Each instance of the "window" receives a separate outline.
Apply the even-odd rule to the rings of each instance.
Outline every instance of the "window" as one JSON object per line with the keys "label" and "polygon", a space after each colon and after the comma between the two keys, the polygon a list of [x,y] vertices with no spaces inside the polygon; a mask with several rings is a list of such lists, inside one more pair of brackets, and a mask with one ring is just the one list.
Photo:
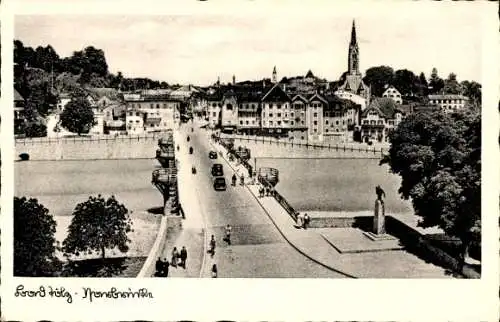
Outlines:
{"label": "window", "polygon": [[314,125],[318,125],[316,124],[319,122],[315,121],[313,123]]}
{"label": "window", "polygon": [[313,117],[317,117],[318,115],[318,113],[315,113],[314,112]]}
{"label": "window", "polygon": [[301,124],[304,125],[304,121],[302,119]]}
{"label": "window", "polygon": [[371,120],[370,123],[371,125],[375,125],[376,123],[376,121],[375,120]]}
{"label": "window", "polygon": [[273,121],[269,121],[269,126],[273,126]]}
{"label": "window", "polygon": [[281,121],[277,121],[277,125],[280,126],[281,125]]}
{"label": "window", "polygon": [[378,124],[381,125],[383,125],[384,121],[383,123],[383,120],[378,120]]}
{"label": "window", "polygon": [[154,108],[154,104],[151,103],[150,106],[151,110],[152,109]]}
{"label": "window", "polygon": [[246,119],[246,125],[250,124],[249,123],[248,119],[247,121]]}
{"label": "window", "polygon": [[212,103],[212,107],[216,108],[215,107],[218,105],[216,103]]}
{"label": "window", "polygon": [[163,105],[164,110],[165,109],[167,108],[167,104],[165,102]]}
{"label": "window", "polygon": [[281,113],[277,113],[277,117],[281,117]]}
{"label": "window", "polygon": [[232,110],[233,108],[232,104],[228,103],[227,105],[226,103],[226,109],[228,110]]}
{"label": "window", "polygon": [[337,125],[339,125],[339,121],[337,119],[336,124]]}
{"label": "window", "polygon": [[336,132],[339,132],[339,129],[337,127]]}
{"label": "window", "polygon": [[294,112],[291,112],[291,117],[294,117]]}
{"label": "window", "polygon": [[330,124],[329,123],[328,119],[326,119],[325,122],[326,125]]}
{"label": "window", "polygon": [[243,125],[243,121],[241,119],[240,121],[240,125]]}
{"label": "window", "polygon": [[281,104],[277,104],[277,108],[280,109],[281,109],[282,105],[281,107]]}
{"label": "window", "polygon": [[294,125],[294,121],[291,121],[291,125],[293,126]]}
{"label": "window", "polygon": [[369,124],[369,121],[367,120],[363,120],[363,124]]}
{"label": "window", "polygon": [[325,129],[325,133],[328,133],[328,129]]}
{"label": "window", "polygon": [[160,107],[160,105],[158,104],[156,104],[156,108],[159,109]]}
{"label": "window", "polygon": [[213,112],[213,117],[216,117],[217,113],[215,112]]}
{"label": "window", "polygon": [[271,113],[269,113],[269,117],[273,117],[273,114]]}

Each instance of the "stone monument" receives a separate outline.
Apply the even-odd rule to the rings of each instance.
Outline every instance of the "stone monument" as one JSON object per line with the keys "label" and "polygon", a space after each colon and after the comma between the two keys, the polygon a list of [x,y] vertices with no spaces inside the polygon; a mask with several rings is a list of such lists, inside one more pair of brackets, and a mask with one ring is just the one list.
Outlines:
{"label": "stone monument", "polygon": [[383,198],[385,197],[385,193],[381,187],[377,185],[376,190],[377,198],[375,202],[374,211],[373,229],[373,233],[377,235],[381,235],[385,234],[385,206]]}
{"label": "stone monument", "polygon": [[373,230],[374,231],[365,233],[366,236],[375,241],[381,240],[385,240],[396,239],[392,236],[387,234],[385,228],[385,202],[384,204],[385,193],[383,189],[378,185],[375,189],[377,197],[374,207]]}

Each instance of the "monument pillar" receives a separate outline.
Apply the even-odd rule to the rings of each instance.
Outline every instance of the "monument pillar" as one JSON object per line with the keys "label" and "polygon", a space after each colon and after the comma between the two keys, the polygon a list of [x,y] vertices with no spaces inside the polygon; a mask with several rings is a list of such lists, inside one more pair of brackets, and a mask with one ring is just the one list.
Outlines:
{"label": "monument pillar", "polygon": [[373,229],[373,233],[377,235],[382,235],[386,233],[385,228],[385,206],[383,202],[379,199],[375,200],[374,212]]}

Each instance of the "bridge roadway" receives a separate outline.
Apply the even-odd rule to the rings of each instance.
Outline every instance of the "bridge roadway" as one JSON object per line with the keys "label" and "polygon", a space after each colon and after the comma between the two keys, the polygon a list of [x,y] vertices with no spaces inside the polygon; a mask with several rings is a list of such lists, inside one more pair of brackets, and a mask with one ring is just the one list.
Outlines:
{"label": "bridge roadway", "polygon": [[[209,277],[211,268],[214,263],[218,266],[218,277],[250,277],[267,278],[290,277],[308,277],[335,278],[344,277],[315,263],[299,253],[284,239],[267,215],[245,186],[230,186],[232,173],[231,169],[220,156],[215,160],[209,159],[208,154],[211,149],[208,131],[195,128],[191,133],[191,125],[184,124],[180,130],[178,142],[184,152],[192,145],[195,153],[180,158],[181,166],[186,171],[195,165],[198,173],[192,176],[183,184],[190,184],[190,205],[183,205],[187,216],[192,216],[204,222],[204,234],[194,232],[187,219],[183,230],[173,243],[168,241],[164,253],[167,257],[175,244],[178,248],[185,244],[189,252],[188,269],[171,269],[171,277]],[[223,164],[225,178],[228,186],[226,191],[215,191],[213,187],[213,178],[210,172],[213,163]],[[215,257],[206,254],[206,246],[211,235],[215,236],[217,243]],[[224,228],[228,224],[232,226],[231,246],[223,241]],[[197,214],[189,214],[187,209],[196,209]],[[189,143],[186,138],[187,134],[191,139]]]}

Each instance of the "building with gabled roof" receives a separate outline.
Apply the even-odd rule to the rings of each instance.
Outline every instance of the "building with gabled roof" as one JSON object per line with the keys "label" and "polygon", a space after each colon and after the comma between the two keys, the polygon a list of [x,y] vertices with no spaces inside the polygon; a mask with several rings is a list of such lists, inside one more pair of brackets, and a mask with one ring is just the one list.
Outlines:
{"label": "building with gabled roof", "polygon": [[280,137],[288,135],[288,131],[290,127],[290,109],[291,99],[287,94],[280,83],[277,83],[268,91],[262,96],[262,129],[265,134],[267,134]]}
{"label": "building with gabled roof", "polygon": [[391,130],[398,126],[406,113],[403,110],[399,105],[389,98],[376,98],[371,103],[369,107],[362,112],[360,129],[361,133],[361,138],[363,142],[373,141],[388,142],[388,135]]}

